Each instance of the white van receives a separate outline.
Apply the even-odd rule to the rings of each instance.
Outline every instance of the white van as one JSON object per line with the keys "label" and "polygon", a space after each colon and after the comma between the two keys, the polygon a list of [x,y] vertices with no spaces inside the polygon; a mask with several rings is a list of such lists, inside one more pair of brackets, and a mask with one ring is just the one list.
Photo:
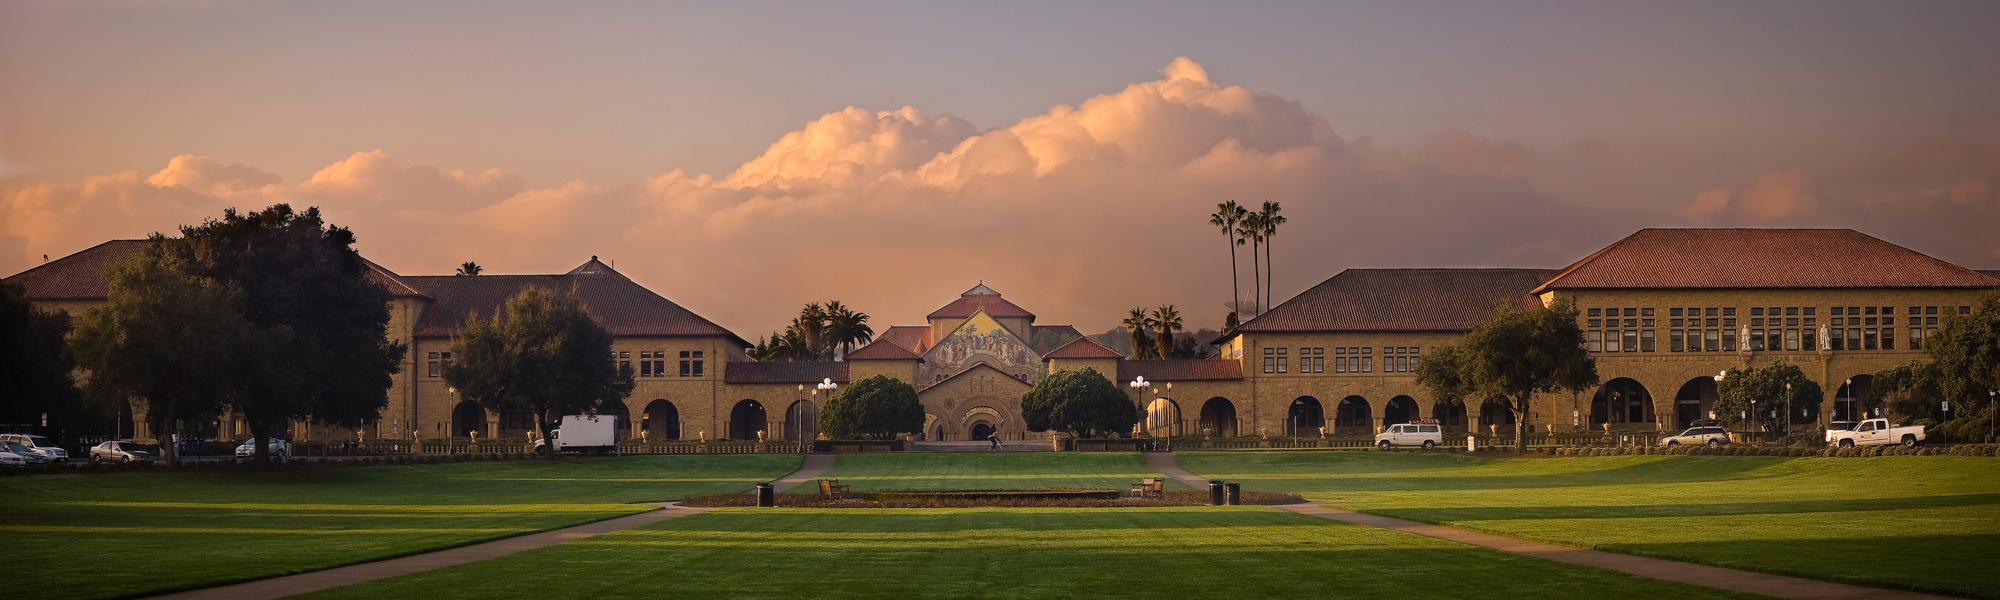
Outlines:
{"label": "white van", "polygon": [[1378,448],[1388,450],[1395,446],[1421,446],[1427,450],[1435,448],[1443,439],[1441,423],[1434,420],[1421,420],[1408,423],[1392,425],[1385,431],[1375,436]]}

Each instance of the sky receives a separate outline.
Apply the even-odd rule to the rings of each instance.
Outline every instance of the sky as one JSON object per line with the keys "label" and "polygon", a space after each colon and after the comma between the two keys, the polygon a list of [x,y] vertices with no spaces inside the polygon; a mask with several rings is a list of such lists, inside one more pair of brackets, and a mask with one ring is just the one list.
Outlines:
{"label": "sky", "polygon": [[[1135,306],[1177,305],[1191,328],[1219,326],[1232,292],[1228,243],[1206,220],[1221,201],[1280,202],[1287,217],[1271,254],[1275,295],[1285,299],[1349,267],[1562,267],[1645,226],[1849,227],[1967,267],[2000,269],[2000,12],[1993,2],[1306,2],[1302,3],[258,2],[227,0],[22,0],[0,4],[0,273],[14,273],[91,246],[280,202],[321,207],[333,223],[354,228],[363,254],[400,274],[446,274],[468,259],[495,273],[562,273],[596,254],[647,287],[751,339],[783,326],[804,302],[840,300],[886,325],[915,323],[981,280],[1050,323],[1101,333]],[[1253,276],[1246,249],[1237,258],[1245,298]]]}

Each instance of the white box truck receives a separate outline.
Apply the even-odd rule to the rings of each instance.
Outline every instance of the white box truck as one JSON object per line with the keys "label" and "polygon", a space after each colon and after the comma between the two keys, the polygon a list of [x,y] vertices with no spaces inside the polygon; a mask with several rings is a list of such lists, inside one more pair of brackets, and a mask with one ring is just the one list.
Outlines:
{"label": "white box truck", "polygon": [[[617,435],[619,428],[618,417],[614,415],[574,415],[562,417],[559,427],[549,436],[555,452],[617,453]],[[540,449],[544,443],[538,439],[536,446]]]}

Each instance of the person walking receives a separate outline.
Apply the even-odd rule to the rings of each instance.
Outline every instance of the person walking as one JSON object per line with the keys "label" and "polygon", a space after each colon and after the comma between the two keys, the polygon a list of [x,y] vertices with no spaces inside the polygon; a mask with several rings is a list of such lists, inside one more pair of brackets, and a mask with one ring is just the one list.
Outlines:
{"label": "person walking", "polygon": [[990,449],[997,451],[1000,444],[997,430],[989,435]]}

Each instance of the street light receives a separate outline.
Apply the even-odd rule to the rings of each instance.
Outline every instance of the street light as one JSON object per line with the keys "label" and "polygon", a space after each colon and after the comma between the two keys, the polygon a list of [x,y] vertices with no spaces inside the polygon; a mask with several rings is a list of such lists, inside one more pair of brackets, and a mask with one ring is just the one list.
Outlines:
{"label": "street light", "polygon": [[1146,409],[1148,422],[1150,419],[1150,406],[1145,403],[1145,391],[1151,388],[1153,382],[1146,381],[1142,375],[1135,377],[1132,381],[1128,382],[1128,387],[1133,389],[1138,399]]}
{"label": "street light", "polygon": [[[1948,400],[1941,400],[1941,409],[1944,415],[1946,423],[1950,421],[1949,412],[1950,406]],[[1949,433],[1948,429],[1941,427],[1940,429],[1943,433],[1945,448],[1949,449]]]}

